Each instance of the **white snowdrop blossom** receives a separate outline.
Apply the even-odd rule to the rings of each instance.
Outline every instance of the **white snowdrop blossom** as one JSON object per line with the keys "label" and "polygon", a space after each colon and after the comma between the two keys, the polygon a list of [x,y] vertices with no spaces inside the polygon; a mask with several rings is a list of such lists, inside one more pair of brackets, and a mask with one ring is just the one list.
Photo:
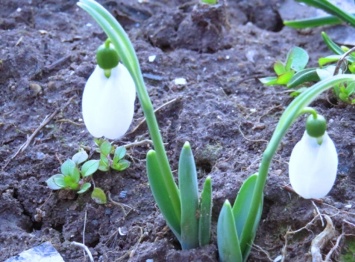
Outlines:
{"label": "white snowdrop blossom", "polygon": [[84,122],[89,132],[95,137],[101,137],[103,136],[110,139],[117,139],[123,136],[128,130],[133,118],[134,110],[134,103],[136,95],[135,86],[134,82],[129,72],[124,65],[120,63],[115,68],[111,69],[111,74],[108,79],[104,74],[104,70],[98,66],[97,66],[85,85],[82,101],[82,110]]}
{"label": "white snowdrop blossom", "polygon": [[305,132],[301,140],[295,146],[291,154],[289,165],[289,175],[291,184],[296,193],[305,199],[316,198],[314,199],[321,198],[327,195],[333,186],[336,178],[338,162],[338,158],[335,146],[333,142],[326,132],[324,134],[322,138],[322,143],[319,145],[316,138],[310,137],[305,130]]}

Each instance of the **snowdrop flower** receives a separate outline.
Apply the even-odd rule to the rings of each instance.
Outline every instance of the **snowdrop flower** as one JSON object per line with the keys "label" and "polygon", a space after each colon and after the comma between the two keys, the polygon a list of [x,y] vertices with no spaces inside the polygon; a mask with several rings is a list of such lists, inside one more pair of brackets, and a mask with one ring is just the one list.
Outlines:
{"label": "snowdrop flower", "polygon": [[289,165],[289,175],[291,184],[296,193],[306,199],[315,198],[321,198],[327,195],[333,186],[336,178],[338,161],[336,149],[334,144],[325,130],[320,142],[319,137],[311,137],[306,130],[301,140],[295,146],[291,154]]}
{"label": "snowdrop flower", "polygon": [[109,78],[105,75],[106,71],[97,65],[94,71],[86,83],[82,100],[82,110],[84,122],[89,132],[95,137],[101,137],[103,136],[110,139],[117,139],[123,136],[127,131],[132,121],[134,112],[134,103],[136,94],[134,82],[129,72],[123,64],[119,63],[116,67],[112,68]]}

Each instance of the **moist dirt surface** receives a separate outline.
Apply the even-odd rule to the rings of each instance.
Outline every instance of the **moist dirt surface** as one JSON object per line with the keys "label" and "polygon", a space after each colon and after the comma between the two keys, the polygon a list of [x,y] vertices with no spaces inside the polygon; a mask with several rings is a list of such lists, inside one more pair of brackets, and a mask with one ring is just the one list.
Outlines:
{"label": "moist dirt surface", "polygon": [[[130,131],[113,145],[136,145],[128,147],[127,152],[131,167],[124,171],[96,172],[93,177],[96,186],[101,187],[112,199],[105,205],[96,204],[87,193],[80,195],[73,192],[50,190],[44,182],[51,176],[60,172],[60,164],[84,147],[93,159],[98,159],[93,139],[84,126],[81,113],[81,99],[85,82],[95,68],[95,50],[107,38],[90,16],[76,5],[76,1],[2,0],[0,11],[0,204],[0,261],[47,241],[51,242],[66,261],[89,261],[83,250],[70,242],[84,242],[96,261],[218,261],[216,238],[216,226],[218,215],[224,201],[228,199],[233,202],[243,180],[257,171],[264,150],[283,111],[292,100],[285,87],[265,87],[256,79],[273,74],[272,65],[278,59],[283,61],[291,46],[299,46],[310,52],[310,65],[316,66],[318,57],[330,54],[320,36],[321,28],[299,32],[283,27],[278,10],[283,1],[223,1],[217,6],[202,5],[195,1],[100,1],[117,19],[127,31],[138,55],[147,88],[153,102],[168,156],[175,175],[181,148],[185,141],[190,141],[195,156],[200,188],[208,174],[213,178],[213,211],[211,244],[205,247],[183,252],[167,225],[153,199],[146,176],[145,160],[146,152],[152,147],[140,105],[136,101],[136,111]],[[283,254],[285,261],[311,261],[311,242],[326,228],[317,214],[328,214],[334,224],[336,234],[319,248],[324,256],[333,248],[332,261],[355,261],[355,201],[355,120],[354,107],[337,102],[329,91],[311,104],[328,119],[328,132],[336,144],[339,155],[339,164],[337,180],[329,195],[320,201],[305,200],[290,190],[288,175],[288,163],[291,150],[304,133],[304,118],[295,122],[285,137],[272,163],[264,192],[264,208],[254,244],[248,261],[272,261]],[[186,84],[175,83],[176,78],[186,78]],[[149,61],[149,56],[155,56],[154,61]]]}

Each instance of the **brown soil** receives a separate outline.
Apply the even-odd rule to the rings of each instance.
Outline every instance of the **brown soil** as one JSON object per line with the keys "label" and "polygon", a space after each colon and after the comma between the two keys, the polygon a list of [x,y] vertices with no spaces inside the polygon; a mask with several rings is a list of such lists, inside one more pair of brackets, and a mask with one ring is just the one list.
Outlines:
{"label": "brown soil", "polygon": [[[98,205],[91,200],[89,193],[79,196],[70,192],[51,192],[44,181],[59,171],[60,163],[75,154],[82,145],[89,150],[95,146],[81,119],[81,96],[85,82],[95,67],[95,50],[105,39],[103,32],[85,12],[76,6],[76,1],[3,0],[0,12],[0,144],[0,158],[2,165],[0,176],[0,262],[44,241],[51,241],[66,261],[88,261],[81,249],[69,244],[73,241],[86,242],[96,261],[193,261],[218,261],[215,231],[218,214],[225,199],[233,201],[243,180],[257,171],[263,151],[274,130],[280,116],[291,100],[284,87],[263,87],[256,78],[272,74],[272,64],[277,59],[283,60],[291,46],[303,46],[311,55],[311,64],[315,65],[319,56],[330,54],[321,40],[319,29],[301,33],[283,26],[277,11],[280,1],[233,1],[213,7],[202,6],[195,1],[159,0],[141,4],[136,1],[99,1],[113,14],[129,33],[138,55],[149,93],[156,108],[171,101],[158,111],[157,115],[172,167],[175,171],[180,150],[185,141],[190,141],[195,155],[198,170],[200,186],[207,175],[211,175],[213,182],[213,236],[210,246],[189,251],[182,251],[155,204],[147,180],[145,168],[145,153],[152,147],[149,143],[129,148],[128,153],[132,166],[124,172],[95,173],[95,184],[111,194],[113,200],[132,207],[123,210],[112,202],[106,205]],[[307,225],[315,215],[316,208],[311,201],[302,199],[284,188],[288,183],[287,161],[293,146],[302,136],[304,129],[304,119],[296,122],[286,136],[273,162],[265,190],[265,206],[253,249],[249,261],[269,261],[281,255],[287,229],[295,230]],[[313,106],[329,120],[329,133],[337,145],[340,160],[338,176],[335,186],[322,203],[315,202],[320,213],[330,215],[339,234],[345,234],[332,257],[333,261],[341,261],[354,242],[355,204],[355,144],[354,133],[355,119],[353,106],[329,103],[325,94],[314,102]],[[312,239],[324,229],[318,219],[307,229],[287,237],[286,261],[310,261],[309,251]],[[137,101],[135,118],[129,134],[113,144],[120,145],[150,139],[145,124],[135,129],[142,119],[142,112]],[[39,129],[26,148],[21,147],[47,117],[51,117],[49,123]],[[174,85],[174,78],[184,77],[188,81],[185,86]],[[322,251],[325,255],[335,244],[336,238],[326,244]],[[157,55],[154,62],[148,62],[149,55]],[[126,230],[126,235],[119,235],[119,228]]]}

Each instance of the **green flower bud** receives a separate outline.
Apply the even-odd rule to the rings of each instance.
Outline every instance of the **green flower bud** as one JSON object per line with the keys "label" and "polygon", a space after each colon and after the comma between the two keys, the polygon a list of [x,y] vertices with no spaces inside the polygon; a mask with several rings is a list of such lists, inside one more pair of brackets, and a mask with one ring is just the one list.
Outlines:
{"label": "green flower bud", "polygon": [[107,41],[102,45],[98,47],[96,55],[97,63],[100,67],[101,68],[105,70],[109,70],[116,67],[118,64],[120,59],[119,58],[118,54],[113,45]]}
{"label": "green flower bud", "polygon": [[318,138],[323,136],[326,130],[327,126],[326,120],[322,115],[318,114],[316,119],[313,115],[309,115],[306,122],[306,128],[307,134],[311,137]]}

